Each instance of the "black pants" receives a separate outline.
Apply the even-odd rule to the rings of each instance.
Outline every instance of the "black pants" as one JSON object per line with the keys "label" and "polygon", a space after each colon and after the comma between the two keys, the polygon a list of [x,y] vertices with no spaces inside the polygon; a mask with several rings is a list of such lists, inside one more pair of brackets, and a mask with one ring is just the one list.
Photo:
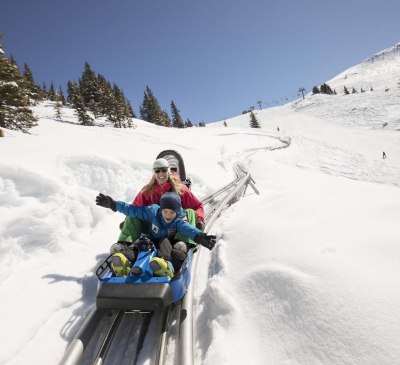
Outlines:
{"label": "black pants", "polygon": [[171,242],[168,238],[164,238],[159,242],[158,247],[158,256],[172,262],[175,272],[175,273],[179,271],[187,255],[188,245],[182,241],[175,242],[171,243]]}
{"label": "black pants", "polygon": [[168,261],[171,261],[171,253],[173,248],[171,243],[169,239],[168,238],[164,238],[159,242],[158,249],[158,256]]}

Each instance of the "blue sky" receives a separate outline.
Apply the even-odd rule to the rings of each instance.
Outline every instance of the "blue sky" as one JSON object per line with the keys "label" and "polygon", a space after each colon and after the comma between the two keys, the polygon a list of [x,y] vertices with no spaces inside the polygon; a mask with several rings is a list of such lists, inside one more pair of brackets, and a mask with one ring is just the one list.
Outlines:
{"label": "blue sky", "polygon": [[66,81],[80,78],[86,61],[93,69],[121,87],[137,115],[146,85],[150,87],[164,109],[170,114],[170,101],[174,101],[184,118],[190,118],[193,123],[217,121],[237,115],[251,106],[258,107],[257,101],[261,101],[264,108],[280,104],[297,98],[299,87],[305,87],[307,91],[381,50],[400,42],[400,2],[396,0],[271,0],[81,0],[1,0],[0,13],[0,33],[7,35],[3,42],[7,55],[12,54],[20,66],[25,62],[29,64],[38,83],[53,81],[56,87],[60,85],[66,90]]}

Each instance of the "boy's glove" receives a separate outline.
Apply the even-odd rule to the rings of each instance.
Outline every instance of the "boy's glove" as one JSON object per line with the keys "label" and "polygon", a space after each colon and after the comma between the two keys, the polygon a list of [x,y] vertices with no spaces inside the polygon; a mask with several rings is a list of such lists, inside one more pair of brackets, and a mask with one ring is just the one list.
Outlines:
{"label": "boy's glove", "polygon": [[199,244],[209,249],[210,250],[212,250],[216,243],[216,236],[214,235],[208,235],[205,233],[199,233],[194,237],[194,241]]}
{"label": "boy's glove", "polygon": [[196,223],[196,228],[197,228],[202,231],[204,231],[205,227],[205,222],[201,220],[198,220]]}
{"label": "boy's glove", "polygon": [[114,200],[109,196],[107,196],[101,193],[99,193],[99,194],[96,198],[96,205],[102,206],[102,207],[110,209],[116,212],[116,204]]}

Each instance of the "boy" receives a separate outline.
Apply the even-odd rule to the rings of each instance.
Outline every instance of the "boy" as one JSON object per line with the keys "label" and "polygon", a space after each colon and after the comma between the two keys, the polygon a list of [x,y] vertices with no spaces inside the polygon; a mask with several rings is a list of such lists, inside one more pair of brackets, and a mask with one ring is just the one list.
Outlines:
{"label": "boy", "polygon": [[[180,196],[174,192],[167,192],[162,195],[160,201],[160,205],[154,204],[147,206],[136,206],[120,201],[114,201],[112,198],[101,193],[96,198],[96,204],[109,209],[120,212],[129,217],[135,217],[145,221],[149,222],[148,236],[158,247],[159,258],[153,258],[149,265],[157,276],[157,273],[171,277],[175,274],[171,261],[171,256],[181,260],[182,256],[177,249],[172,247],[171,242],[176,233],[179,233],[194,240],[194,242],[198,243],[211,250],[215,246],[216,240],[216,236],[206,234],[197,228],[191,225],[187,222],[186,215],[182,208]],[[176,245],[181,243],[179,241]]]}

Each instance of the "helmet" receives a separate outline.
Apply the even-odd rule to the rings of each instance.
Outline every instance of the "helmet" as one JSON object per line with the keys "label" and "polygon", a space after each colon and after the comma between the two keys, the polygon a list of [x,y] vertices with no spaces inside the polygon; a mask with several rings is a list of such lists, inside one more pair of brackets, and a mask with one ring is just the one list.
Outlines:
{"label": "helmet", "polygon": [[170,167],[171,171],[175,171],[176,172],[178,171],[178,167],[176,163],[172,162],[169,167]]}
{"label": "helmet", "polygon": [[153,169],[162,168],[168,168],[169,166],[169,161],[163,158],[158,158],[160,159],[156,159],[153,164]]}

